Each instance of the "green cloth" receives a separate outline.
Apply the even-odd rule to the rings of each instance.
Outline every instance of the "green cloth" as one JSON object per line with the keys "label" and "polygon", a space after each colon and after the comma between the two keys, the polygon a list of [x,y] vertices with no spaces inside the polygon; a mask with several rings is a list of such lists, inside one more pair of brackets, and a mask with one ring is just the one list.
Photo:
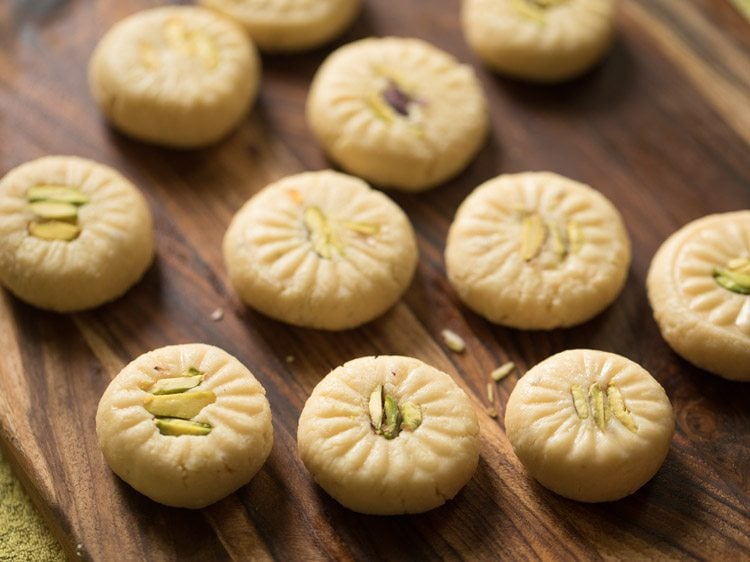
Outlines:
{"label": "green cloth", "polygon": [[22,561],[37,562],[60,561],[65,559],[62,551],[22,488],[19,482],[12,473],[9,465],[0,452],[0,561]]}

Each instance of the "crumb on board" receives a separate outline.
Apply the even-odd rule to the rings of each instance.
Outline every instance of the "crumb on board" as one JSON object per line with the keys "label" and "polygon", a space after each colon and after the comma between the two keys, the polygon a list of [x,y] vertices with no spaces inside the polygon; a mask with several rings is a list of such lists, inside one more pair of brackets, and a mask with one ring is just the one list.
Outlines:
{"label": "crumb on board", "polygon": [[287,355],[285,358],[286,363],[290,364],[294,362],[295,361],[295,357],[292,355]]}
{"label": "crumb on board", "polygon": [[224,316],[224,312],[222,308],[216,308],[211,314],[211,319],[216,322],[222,320],[223,316]]}
{"label": "crumb on board", "polygon": [[486,386],[487,392],[487,398],[490,404],[493,404],[495,396],[494,389],[495,388],[493,383],[489,382],[488,382]]}
{"label": "crumb on board", "polygon": [[512,362],[507,362],[499,367],[492,371],[491,377],[495,382],[499,382],[511,373],[515,368],[515,364]]}
{"label": "crumb on board", "polygon": [[493,407],[487,407],[486,410],[487,415],[491,417],[492,418],[496,418],[498,417],[498,413],[496,409]]}
{"label": "crumb on board", "polygon": [[462,337],[455,332],[449,329],[444,329],[441,333],[444,342],[447,347],[451,350],[457,353],[460,353],[464,351],[466,347],[465,342]]}

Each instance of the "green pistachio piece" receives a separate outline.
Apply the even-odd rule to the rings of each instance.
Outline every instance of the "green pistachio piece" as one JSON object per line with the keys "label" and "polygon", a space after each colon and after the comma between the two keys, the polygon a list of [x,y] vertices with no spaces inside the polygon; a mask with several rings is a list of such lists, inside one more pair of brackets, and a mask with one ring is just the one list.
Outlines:
{"label": "green pistachio piece", "polygon": [[54,220],[65,220],[76,219],[78,214],[78,207],[70,203],[66,203],[47,201],[38,201],[30,204],[29,206],[32,212],[40,218]]}
{"label": "green pistachio piece", "polygon": [[399,433],[401,419],[401,415],[396,400],[391,395],[386,395],[384,400],[385,422],[381,427],[382,435],[387,439],[394,439]]}
{"label": "green pistachio piece", "polygon": [[401,429],[413,431],[417,429],[422,424],[422,414],[421,407],[413,402],[406,402],[401,407],[401,412],[403,420],[401,424]]}
{"label": "green pistachio piece", "polygon": [[40,185],[29,188],[26,195],[29,202],[48,201],[62,203],[67,203],[79,206],[89,203],[90,199],[86,194],[75,188],[59,185]]}
{"label": "green pistachio piece", "polygon": [[81,231],[80,226],[66,222],[54,220],[50,221],[40,222],[34,221],[28,224],[28,230],[31,235],[37,238],[47,240],[54,240],[71,241],[78,237]]}
{"label": "green pistachio piece", "polygon": [[153,415],[159,417],[170,417],[188,420],[196,416],[203,408],[216,401],[216,395],[211,391],[196,391],[194,392],[185,392],[177,394],[151,395],[147,396],[144,402],[144,406],[147,411]]}
{"label": "green pistachio piece", "polygon": [[736,293],[746,295],[750,294],[750,275],[727,269],[722,269],[716,268],[713,272],[713,276],[715,280],[719,285],[728,290]]}
{"label": "green pistachio piece", "polygon": [[372,425],[376,432],[380,430],[382,425],[384,413],[383,398],[383,386],[379,384],[371,394],[369,401],[369,413]]}
{"label": "green pistachio piece", "polygon": [[171,436],[191,435],[196,436],[203,436],[207,435],[211,432],[212,428],[210,424],[181,419],[171,418],[155,418],[155,424],[161,434]]}
{"label": "green pistachio piece", "polygon": [[150,389],[151,394],[159,395],[183,393],[199,385],[203,380],[203,376],[199,374],[190,376],[174,377],[161,379],[155,382]]}

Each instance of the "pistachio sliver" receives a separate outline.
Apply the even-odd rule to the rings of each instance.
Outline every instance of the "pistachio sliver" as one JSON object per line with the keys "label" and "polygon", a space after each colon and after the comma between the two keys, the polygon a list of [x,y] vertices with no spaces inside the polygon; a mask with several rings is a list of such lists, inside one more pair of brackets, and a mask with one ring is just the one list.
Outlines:
{"label": "pistachio sliver", "polygon": [[360,234],[371,236],[378,234],[380,228],[379,225],[374,224],[370,223],[349,221],[344,221],[339,224],[344,227]]}
{"label": "pistachio sliver", "polygon": [[583,232],[581,226],[577,221],[572,220],[567,223],[566,229],[569,247],[569,252],[575,254],[580,250],[584,242]]}
{"label": "pistachio sliver", "polygon": [[525,261],[529,261],[535,257],[540,251],[544,243],[546,236],[546,228],[540,215],[532,212],[524,217],[522,223],[521,248],[521,256]]}
{"label": "pistachio sliver", "polygon": [[389,104],[388,104],[376,93],[365,98],[365,103],[375,116],[375,117],[388,124],[394,123],[395,118],[394,113]]}
{"label": "pistachio sliver", "polygon": [[319,207],[314,205],[306,208],[303,215],[303,222],[309,234],[311,243],[316,253],[321,257],[325,259],[330,259],[333,255],[333,251],[337,250],[340,254],[344,254],[344,245],[335,234],[327,217]]}
{"label": "pistachio sliver", "polygon": [[515,368],[515,362],[506,362],[506,363],[495,369],[491,373],[491,378],[496,382],[500,381],[510,374]]}
{"label": "pistachio sliver", "polygon": [[61,203],[67,203],[79,206],[87,203],[91,200],[86,194],[75,188],[58,185],[40,185],[29,188],[27,195],[28,202],[49,201]]}
{"label": "pistachio sliver", "polygon": [[191,435],[196,436],[204,436],[209,434],[212,429],[211,425],[199,422],[175,418],[164,417],[166,418],[155,418],[155,424],[161,434],[171,436]]}
{"label": "pistachio sliver", "polygon": [[594,383],[590,386],[589,395],[592,401],[593,416],[597,425],[601,431],[605,431],[607,423],[609,419],[609,412],[607,406],[606,395],[598,383]]}
{"label": "pistachio sliver", "polygon": [[71,241],[78,237],[81,231],[80,226],[66,222],[53,220],[51,221],[40,222],[34,221],[28,224],[28,232],[34,237],[46,240],[52,240]]}
{"label": "pistachio sliver", "polygon": [[385,421],[381,428],[382,435],[387,439],[394,439],[398,434],[400,428],[401,418],[401,414],[396,399],[389,395],[386,395],[384,401]]}
{"label": "pistachio sliver", "polygon": [[161,379],[155,382],[149,390],[152,394],[156,395],[173,394],[185,392],[199,385],[203,381],[203,376],[199,374],[198,375],[194,375],[179,377],[174,377]]}
{"label": "pistachio sliver", "polygon": [[736,293],[745,295],[750,294],[750,275],[727,269],[722,269],[716,268],[713,272],[713,277],[719,285],[728,290]]}
{"label": "pistachio sliver", "polygon": [[638,429],[630,411],[626,407],[621,393],[618,387],[610,383],[607,390],[608,402],[609,408],[617,420],[618,420],[629,430],[634,433],[636,433]]}
{"label": "pistachio sliver", "polygon": [[376,431],[380,431],[383,421],[384,410],[383,401],[383,385],[378,385],[375,390],[371,393],[368,406],[371,424]]}
{"label": "pistachio sliver", "polygon": [[568,249],[564,235],[561,229],[558,225],[551,225],[550,230],[552,237],[552,241],[553,249],[559,260],[563,261],[567,255]]}
{"label": "pistachio sliver", "polygon": [[75,219],[78,214],[78,208],[74,204],[49,201],[38,201],[30,204],[29,206],[32,212],[39,217],[44,219],[55,220]]}
{"label": "pistachio sliver", "polygon": [[576,383],[571,386],[571,393],[577,416],[581,419],[587,419],[589,416],[589,411],[587,397],[582,387]]}
{"label": "pistachio sliver", "polygon": [[401,405],[401,410],[402,418],[401,429],[412,431],[416,430],[422,424],[422,411],[420,406],[412,402],[407,402]]}
{"label": "pistachio sliver", "polygon": [[188,420],[196,416],[203,408],[216,401],[216,395],[211,391],[196,391],[176,394],[148,395],[144,401],[144,406],[146,410],[154,416],[178,418]]}

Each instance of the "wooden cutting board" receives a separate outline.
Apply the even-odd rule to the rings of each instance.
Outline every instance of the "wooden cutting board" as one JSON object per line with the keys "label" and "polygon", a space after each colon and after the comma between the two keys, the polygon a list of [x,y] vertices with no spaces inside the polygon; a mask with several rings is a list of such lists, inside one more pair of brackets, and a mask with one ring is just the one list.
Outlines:
{"label": "wooden cutting board", "polygon": [[[644,285],[648,264],[658,245],[676,228],[704,214],[750,208],[750,27],[726,0],[625,0],[619,13],[619,38],[605,63],[583,78],[558,86],[531,86],[497,77],[481,68],[462,40],[456,0],[369,0],[355,26],[337,44],[309,54],[265,57],[261,99],[236,133],[214,147],[187,153],[134,142],[107,128],[87,91],[85,67],[94,45],[108,27],[132,12],[163,1],[14,0],[0,4],[0,174],[34,157],[56,153],[81,155],[116,167],[143,189],[156,217],[158,259],[140,284],[116,302],[86,314],[58,315],[36,310],[0,291],[0,444],[69,556],[95,560],[354,559],[590,559],[688,558],[750,560],[750,407],[750,385],[724,381],[684,363],[664,343],[651,316]],[[303,121],[306,90],[317,66],[335,46],[368,35],[420,36],[476,66],[490,102],[493,130],[489,141],[466,171],[443,186],[419,195],[391,194],[409,215],[419,236],[420,262],[415,279],[401,302],[381,318],[357,330],[329,333],[290,327],[244,308],[231,292],[219,248],[228,221],[243,202],[269,182],[290,173],[330,166]],[[477,184],[499,173],[545,169],[594,185],[620,208],[633,240],[634,257],[626,287],[614,306],[582,327],[548,332],[524,332],[491,325],[461,306],[446,280],[442,254],[448,226],[459,203]],[[453,501],[424,515],[395,517],[362,516],[342,508],[315,485],[296,454],[295,436],[299,412],[315,384],[332,368],[352,358],[372,354],[413,355],[450,373],[472,395],[481,416],[481,460],[474,478]],[[273,409],[275,442],[271,457],[251,483],[219,503],[199,511],[166,508],[138,494],[110,473],[95,443],[94,416],[100,395],[121,366],[148,349],[194,340],[221,346],[244,362],[265,385]],[[502,421],[507,397],[521,373],[552,353],[575,347],[599,348],[623,354],[644,365],[664,385],[677,413],[677,431],[667,460],[655,478],[632,497],[610,504],[588,505],[562,499],[528,479],[508,444]],[[485,384],[492,369],[510,359],[520,368],[498,386],[498,420],[485,415]],[[449,327],[467,339],[467,352],[458,355],[446,350],[438,334]],[[210,317],[216,308],[225,313],[219,322]]]}

